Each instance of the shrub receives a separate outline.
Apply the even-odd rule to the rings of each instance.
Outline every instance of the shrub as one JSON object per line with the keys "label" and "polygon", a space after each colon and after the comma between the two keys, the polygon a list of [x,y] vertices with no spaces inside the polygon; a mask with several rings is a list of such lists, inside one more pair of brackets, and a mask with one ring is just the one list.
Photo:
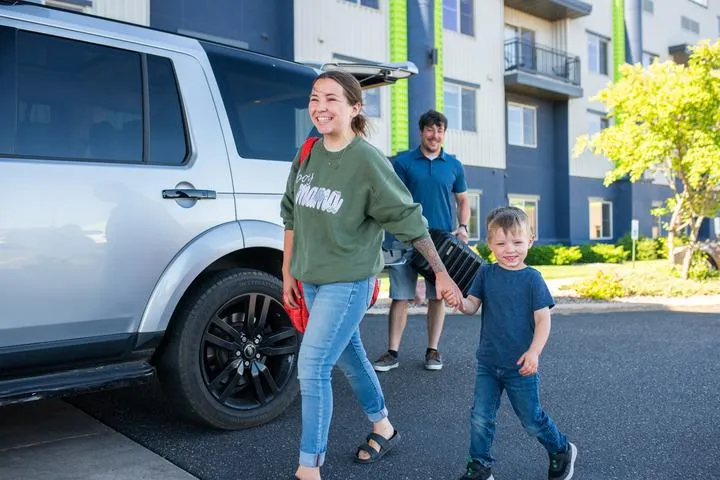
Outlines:
{"label": "shrub", "polygon": [[[636,244],[636,260],[654,260],[660,258],[660,251],[661,245],[656,239],[640,236]],[[617,246],[622,246],[626,253],[628,251],[628,259],[630,259],[632,255],[632,240],[630,234],[628,232],[618,240]],[[665,259],[667,256],[665,253]]]}
{"label": "shrub", "polygon": [[590,244],[582,245],[580,248],[582,255],[581,261],[584,263],[621,263],[628,258],[629,252],[625,251],[624,247],[620,245],[614,246],[616,245],[598,243],[596,244]]}
{"label": "shrub", "polygon": [[645,237],[639,239],[636,245],[636,259],[641,261],[646,260],[653,260],[658,259],[658,244],[655,240],[650,238]]}
{"label": "shrub", "polygon": [[596,299],[610,299],[624,296],[625,292],[619,277],[613,274],[607,274],[602,271],[598,271],[595,277],[578,283],[572,287],[580,296]]}
{"label": "shrub", "polygon": [[557,265],[568,265],[572,264],[577,263],[582,259],[582,253],[580,247],[576,246],[572,246],[568,247],[564,246],[560,246],[555,249],[554,256],[552,260],[552,264]]}
{"label": "shrub", "polygon": [[526,259],[526,263],[530,265],[551,265],[554,255],[554,250],[555,246],[551,245],[535,245],[528,250],[528,255]]}
{"label": "shrub", "polygon": [[706,253],[699,251],[695,251],[693,254],[688,272],[689,279],[702,281],[720,277],[720,272],[712,266]]}
{"label": "shrub", "polygon": [[478,255],[480,255],[484,261],[491,263],[497,261],[494,255],[485,243],[478,243],[472,247]]}

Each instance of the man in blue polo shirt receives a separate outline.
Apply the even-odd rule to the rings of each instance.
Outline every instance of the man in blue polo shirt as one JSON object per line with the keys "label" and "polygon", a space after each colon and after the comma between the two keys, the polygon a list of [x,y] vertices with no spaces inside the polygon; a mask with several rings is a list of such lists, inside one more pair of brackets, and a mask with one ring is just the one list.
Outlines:
{"label": "man in blue polo shirt", "polygon": [[[419,121],[421,143],[418,148],[398,154],[393,163],[395,171],[407,187],[416,202],[420,203],[430,228],[451,232],[467,243],[468,239],[467,225],[470,218],[470,210],[463,165],[460,161],[443,150],[444,135],[447,128],[447,118],[441,113],[431,110],[422,115]],[[374,362],[374,369],[381,372],[390,370],[399,366],[398,353],[403,332],[407,322],[409,302],[415,298],[418,275],[409,264],[388,266],[390,281],[390,297],[392,301],[389,314],[389,332],[388,351]],[[444,300],[437,300],[434,286],[428,282],[426,286],[426,297],[428,301],[427,327],[428,331],[428,346],[425,357],[425,368],[429,370],[441,370],[443,365],[438,347],[445,316]],[[387,249],[411,249],[390,236],[383,245]],[[458,229],[454,228],[453,211],[457,211]]]}

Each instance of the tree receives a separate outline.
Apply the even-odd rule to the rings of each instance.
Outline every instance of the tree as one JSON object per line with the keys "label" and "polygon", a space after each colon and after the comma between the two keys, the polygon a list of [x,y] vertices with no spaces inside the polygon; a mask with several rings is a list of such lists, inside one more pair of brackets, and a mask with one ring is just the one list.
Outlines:
{"label": "tree", "polygon": [[647,172],[664,176],[672,192],[664,206],[671,213],[668,229],[669,256],[672,262],[674,237],[687,228],[690,242],[683,261],[683,278],[687,278],[692,255],[697,248],[698,233],[704,219],[718,215],[720,211],[720,40],[713,43],[705,41],[691,48],[691,53],[687,67],[670,61],[656,62],[644,69],[640,64],[621,66],[621,78],[601,91],[593,100],[604,104],[610,117],[615,118],[613,124],[592,137],[583,136],[578,139],[573,152],[577,158],[584,150],[612,159],[612,168],[605,176],[606,187],[621,178],[635,183]]}

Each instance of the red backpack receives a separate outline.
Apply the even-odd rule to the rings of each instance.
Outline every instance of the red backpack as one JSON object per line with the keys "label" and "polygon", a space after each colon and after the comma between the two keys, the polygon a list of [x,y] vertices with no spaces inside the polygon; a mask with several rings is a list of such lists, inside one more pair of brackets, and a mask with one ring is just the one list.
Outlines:
{"label": "red backpack", "polygon": [[[297,308],[290,307],[287,303],[284,302],[284,307],[289,317],[294,328],[304,334],[309,318],[309,312],[304,299],[304,295],[301,282],[296,280],[300,297],[296,298]],[[300,166],[309,156],[311,149],[319,138],[317,137],[308,137],[301,148],[299,163]],[[370,307],[374,305],[377,299],[379,292],[379,282],[376,276]]]}

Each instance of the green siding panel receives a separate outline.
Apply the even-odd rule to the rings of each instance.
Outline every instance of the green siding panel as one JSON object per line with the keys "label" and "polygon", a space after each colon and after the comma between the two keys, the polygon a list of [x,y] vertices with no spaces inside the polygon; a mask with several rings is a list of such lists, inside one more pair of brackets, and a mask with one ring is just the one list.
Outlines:
{"label": "green siding panel", "polygon": [[[409,149],[409,108],[408,81],[400,81],[390,87],[391,91],[391,155]],[[389,4],[390,44],[390,62],[404,62],[408,60],[408,51],[407,40],[408,36],[407,21],[407,0],[390,0]]]}
{"label": "green siding panel", "polygon": [[434,0],[434,35],[435,47],[437,50],[437,64],[434,68],[435,72],[435,97],[436,110],[442,112],[444,108],[444,95],[443,80],[444,76],[443,61],[443,5],[441,0]]}

